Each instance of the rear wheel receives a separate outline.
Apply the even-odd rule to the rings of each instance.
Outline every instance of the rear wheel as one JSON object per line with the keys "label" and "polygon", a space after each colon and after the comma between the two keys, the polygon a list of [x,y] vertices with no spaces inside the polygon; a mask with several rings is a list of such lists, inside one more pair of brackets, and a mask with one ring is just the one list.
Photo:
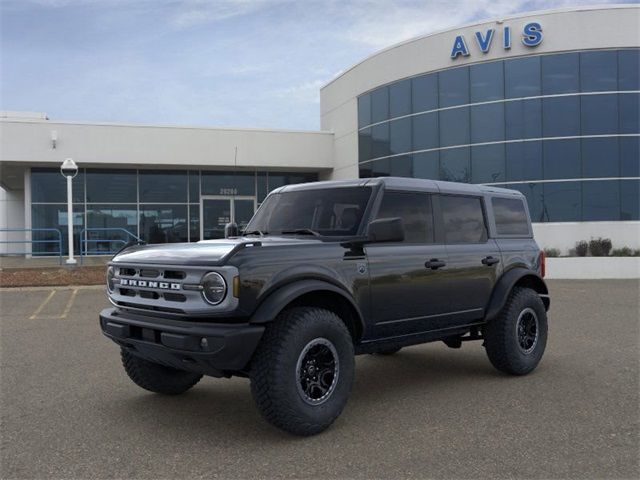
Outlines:
{"label": "rear wheel", "polygon": [[297,435],[311,435],[323,431],[338,417],[346,404],[353,382],[355,358],[351,336],[345,325],[337,315],[321,308],[299,307],[282,312],[267,328],[252,361],[251,374],[251,391],[261,414],[272,424],[281,429]]}
{"label": "rear wheel", "polygon": [[157,393],[169,395],[175,395],[183,393],[191,388],[202,378],[201,374],[193,373],[175,369],[154,363],[133,355],[125,349],[121,349],[121,356],[123,365],[126,372],[130,379],[139,386],[147,390]]}
{"label": "rear wheel", "polygon": [[498,316],[487,325],[484,330],[485,344],[487,354],[494,367],[503,372],[518,375],[526,374],[535,369],[542,357],[546,346],[548,329],[546,311],[543,303],[538,294],[533,289],[516,287],[511,293],[505,306]]}

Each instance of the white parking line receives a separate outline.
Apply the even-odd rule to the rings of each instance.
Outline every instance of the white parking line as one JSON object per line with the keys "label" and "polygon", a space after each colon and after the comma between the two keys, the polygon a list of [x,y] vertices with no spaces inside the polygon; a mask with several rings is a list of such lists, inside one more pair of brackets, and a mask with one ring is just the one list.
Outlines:
{"label": "white parking line", "polygon": [[62,314],[58,318],[62,319],[66,318],[69,312],[78,293],[78,289],[77,288],[73,290],[73,291]]}
{"label": "white parking line", "polygon": [[36,310],[29,318],[31,320],[36,319],[38,315],[44,308],[54,296],[57,290],[52,290],[45,300],[42,303]]}

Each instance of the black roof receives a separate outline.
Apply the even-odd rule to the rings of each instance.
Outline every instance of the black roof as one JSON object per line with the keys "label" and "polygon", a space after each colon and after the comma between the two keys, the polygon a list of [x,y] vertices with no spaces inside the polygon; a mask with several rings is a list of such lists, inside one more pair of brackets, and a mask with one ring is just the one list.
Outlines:
{"label": "black roof", "polygon": [[432,180],[401,177],[379,177],[375,178],[370,178],[347,180],[325,181],[288,185],[278,188],[273,192],[284,192],[317,189],[344,187],[372,186],[383,184],[385,188],[407,190],[474,195],[483,195],[489,193],[504,195],[522,196],[521,192],[515,190],[483,185]]}

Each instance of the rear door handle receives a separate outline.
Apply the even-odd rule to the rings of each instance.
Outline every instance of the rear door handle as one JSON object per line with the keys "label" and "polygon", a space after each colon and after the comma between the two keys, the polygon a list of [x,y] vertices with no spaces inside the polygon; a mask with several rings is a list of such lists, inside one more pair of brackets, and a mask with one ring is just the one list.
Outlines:
{"label": "rear door handle", "polygon": [[425,267],[434,270],[446,266],[446,262],[442,261],[438,259],[431,259],[425,263]]}
{"label": "rear door handle", "polygon": [[481,260],[482,264],[486,265],[487,266],[491,266],[496,264],[500,262],[501,261],[497,258],[491,256],[487,256]]}

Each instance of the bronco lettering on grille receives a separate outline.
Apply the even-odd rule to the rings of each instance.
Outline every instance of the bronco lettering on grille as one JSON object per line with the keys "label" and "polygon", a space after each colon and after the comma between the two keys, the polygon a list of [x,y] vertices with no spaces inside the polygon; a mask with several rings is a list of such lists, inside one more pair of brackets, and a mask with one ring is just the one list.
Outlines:
{"label": "bronco lettering on grille", "polygon": [[142,287],[163,289],[176,290],[181,290],[181,284],[177,283],[161,282],[141,280],[131,279],[120,279],[120,286],[137,287]]}

